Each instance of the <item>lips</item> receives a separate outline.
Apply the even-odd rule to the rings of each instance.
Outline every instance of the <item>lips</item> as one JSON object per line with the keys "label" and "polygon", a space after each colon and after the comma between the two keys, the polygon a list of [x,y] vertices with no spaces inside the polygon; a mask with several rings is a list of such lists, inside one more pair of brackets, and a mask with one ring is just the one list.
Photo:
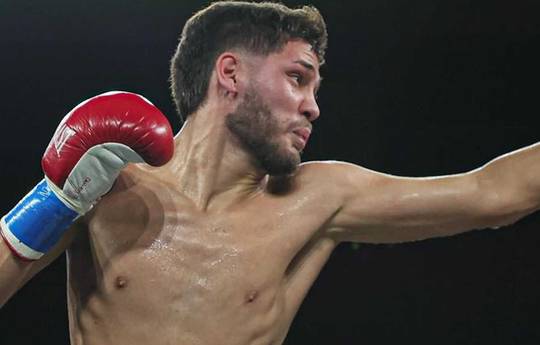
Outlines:
{"label": "lips", "polygon": [[298,128],[294,130],[293,129],[293,133],[301,139],[302,145],[301,150],[304,148],[308,141],[311,133],[311,130],[308,128]]}

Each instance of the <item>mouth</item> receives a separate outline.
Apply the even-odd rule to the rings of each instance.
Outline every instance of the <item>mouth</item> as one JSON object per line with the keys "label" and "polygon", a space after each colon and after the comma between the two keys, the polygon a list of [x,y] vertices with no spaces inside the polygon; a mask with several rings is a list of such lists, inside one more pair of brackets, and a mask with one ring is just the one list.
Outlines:
{"label": "mouth", "polygon": [[298,144],[297,150],[302,151],[307,144],[308,141],[311,133],[311,130],[308,128],[299,128],[292,131],[299,140],[297,140]]}

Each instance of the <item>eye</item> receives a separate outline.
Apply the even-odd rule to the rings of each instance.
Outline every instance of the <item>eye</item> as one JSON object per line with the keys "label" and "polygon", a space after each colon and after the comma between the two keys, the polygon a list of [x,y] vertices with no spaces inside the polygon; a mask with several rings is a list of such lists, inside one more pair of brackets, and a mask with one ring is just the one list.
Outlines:
{"label": "eye", "polygon": [[297,85],[299,85],[303,83],[304,79],[302,75],[298,73],[293,73],[289,74],[289,77],[294,80]]}

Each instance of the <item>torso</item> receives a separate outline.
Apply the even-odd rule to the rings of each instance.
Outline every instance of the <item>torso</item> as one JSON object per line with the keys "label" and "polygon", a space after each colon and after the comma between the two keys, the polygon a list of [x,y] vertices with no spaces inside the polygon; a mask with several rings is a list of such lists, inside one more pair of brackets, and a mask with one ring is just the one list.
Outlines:
{"label": "torso", "polygon": [[99,203],[88,218],[88,231],[79,232],[68,252],[68,293],[71,339],[72,345],[144,344],[213,345],[280,345],[301,302],[335,246],[335,241],[326,235],[325,226],[339,208],[339,201],[315,187],[318,181],[301,177],[307,169],[301,167],[291,187],[277,192],[261,191],[248,200],[218,212],[200,211],[171,185],[136,167],[132,167],[123,176],[113,191]]}

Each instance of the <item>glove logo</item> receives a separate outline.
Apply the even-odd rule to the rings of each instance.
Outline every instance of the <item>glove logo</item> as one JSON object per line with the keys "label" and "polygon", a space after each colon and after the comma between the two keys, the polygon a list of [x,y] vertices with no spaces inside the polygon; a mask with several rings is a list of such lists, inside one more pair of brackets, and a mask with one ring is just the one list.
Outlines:
{"label": "glove logo", "polygon": [[72,185],[70,189],[64,191],[68,196],[78,201],[81,194],[92,180],[90,176],[87,176],[82,180],[80,185],[77,185],[75,181],[71,181],[71,179],[68,179],[69,184]]}
{"label": "glove logo", "polygon": [[81,185],[76,188],[75,189],[75,193],[78,195],[80,195],[82,192],[91,181],[91,178],[88,176],[84,178]]}
{"label": "glove logo", "polygon": [[65,144],[72,136],[76,134],[76,132],[72,129],[64,124],[58,130],[54,137],[54,141],[53,144],[55,148],[58,157],[60,157],[60,152]]}

